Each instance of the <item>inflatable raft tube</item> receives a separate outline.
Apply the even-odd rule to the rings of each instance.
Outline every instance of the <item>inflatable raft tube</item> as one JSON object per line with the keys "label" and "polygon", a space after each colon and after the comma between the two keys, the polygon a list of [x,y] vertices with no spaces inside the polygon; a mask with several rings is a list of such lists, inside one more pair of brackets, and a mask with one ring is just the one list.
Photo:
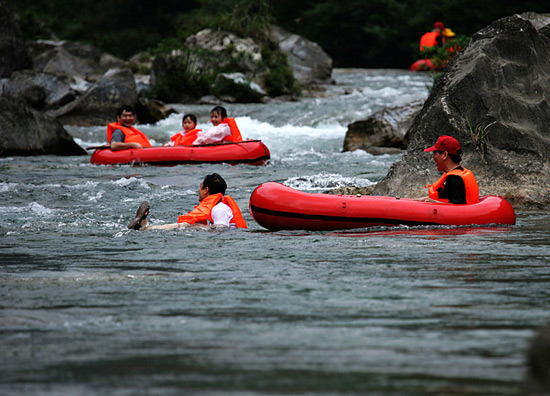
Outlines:
{"label": "inflatable raft tube", "polygon": [[92,155],[90,160],[92,164],[105,165],[115,165],[124,164],[139,165],[146,164],[167,166],[168,165],[208,163],[218,163],[262,165],[269,161],[270,157],[270,153],[267,147],[260,140],[247,140],[241,142],[194,146],[158,147],[153,147],[138,149],[131,149],[112,151],[107,146],[96,149]]}
{"label": "inflatable raft tube", "polygon": [[425,71],[434,70],[434,67],[435,68],[430,59],[420,59],[416,61],[410,66],[410,71]]}
{"label": "inflatable raft tube", "polygon": [[491,224],[502,225],[514,225],[516,218],[514,210],[508,201],[498,196],[488,196],[480,197],[480,202],[468,205],[462,205],[422,202],[411,199],[380,196],[336,195],[302,192],[275,182],[260,184],[252,193],[249,204],[249,210],[254,220],[260,225],[270,230],[330,230],[349,229],[379,226],[388,226],[453,225],[458,226]]}

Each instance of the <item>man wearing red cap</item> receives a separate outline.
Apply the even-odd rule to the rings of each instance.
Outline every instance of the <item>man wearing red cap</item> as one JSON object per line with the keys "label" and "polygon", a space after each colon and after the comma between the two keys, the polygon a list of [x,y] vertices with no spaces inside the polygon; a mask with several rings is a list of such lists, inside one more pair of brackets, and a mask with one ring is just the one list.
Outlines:
{"label": "man wearing red cap", "polygon": [[421,37],[420,42],[420,51],[422,51],[428,47],[438,46],[442,46],[442,33],[445,28],[443,23],[438,21],[434,23],[432,31],[426,33]]}
{"label": "man wearing red cap", "polygon": [[426,186],[429,190],[429,197],[419,199],[419,200],[430,202],[461,204],[471,204],[479,201],[479,191],[476,179],[471,171],[460,166],[462,150],[458,141],[452,137],[444,135],[439,137],[435,145],[425,149],[424,152],[433,152],[433,158],[439,171],[444,172],[443,176],[434,184]]}

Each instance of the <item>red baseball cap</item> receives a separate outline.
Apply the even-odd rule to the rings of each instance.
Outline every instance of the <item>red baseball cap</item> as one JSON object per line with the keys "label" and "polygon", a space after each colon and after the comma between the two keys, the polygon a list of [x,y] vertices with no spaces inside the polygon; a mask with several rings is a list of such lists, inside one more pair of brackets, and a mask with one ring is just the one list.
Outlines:
{"label": "red baseball cap", "polygon": [[436,28],[437,28],[443,31],[445,28],[444,24],[443,23],[443,22],[438,21],[434,23],[433,27]]}
{"label": "red baseball cap", "polygon": [[438,150],[443,152],[446,151],[450,154],[456,155],[458,151],[461,147],[459,142],[454,138],[450,136],[444,135],[439,137],[435,145],[425,149],[424,152],[430,152]]}

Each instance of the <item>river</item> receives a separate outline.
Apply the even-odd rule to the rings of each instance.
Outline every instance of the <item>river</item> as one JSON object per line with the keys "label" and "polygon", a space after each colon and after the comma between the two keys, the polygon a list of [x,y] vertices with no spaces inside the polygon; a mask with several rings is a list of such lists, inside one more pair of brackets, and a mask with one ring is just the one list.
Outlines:
{"label": "river", "polygon": [[[260,139],[271,149],[271,163],[266,166],[212,164],[165,167],[92,166],[88,157],[13,157],[0,159],[0,307],[0,394],[5,395],[368,395],[516,395],[526,369],[525,350],[536,329],[548,321],[550,304],[549,215],[543,211],[518,210],[516,227],[455,228],[381,228],[339,232],[269,232],[254,222],[247,210],[251,191],[262,182],[277,181],[305,191],[316,192],[348,184],[367,186],[380,180],[400,155],[373,156],[364,152],[341,153],[347,124],[385,107],[427,97],[431,76],[395,70],[337,70],[325,96],[288,103],[227,105],[246,138]],[[142,200],[151,201],[151,223],[168,224],[197,204],[197,188],[204,175],[217,171],[228,181],[228,192],[242,208],[250,229],[244,231],[210,232],[192,230],[135,232],[125,228]],[[156,124],[140,126],[158,146],[181,128],[181,113]],[[105,127],[66,128],[84,148],[104,143]],[[197,113],[201,128],[208,128],[210,105],[175,105],[177,111]]]}

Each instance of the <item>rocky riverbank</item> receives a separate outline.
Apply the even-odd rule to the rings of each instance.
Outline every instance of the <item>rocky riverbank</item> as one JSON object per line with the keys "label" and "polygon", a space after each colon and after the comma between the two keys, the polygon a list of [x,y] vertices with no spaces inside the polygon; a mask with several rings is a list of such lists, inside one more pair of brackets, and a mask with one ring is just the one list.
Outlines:
{"label": "rocky riverbank", "polygon": [[[42,134],[51,133],[50,140],[65,139],[68,134],[59,135],[63,125],[89,126],[106,124],[115,118],[116,109],[127,103],[136,107],[138,123],[153,123],[168,116],[175,111],[158,99],[151,99],[151,91],[164,92],[158,87],[167,86],[169,99],[179,92],[194,89],[178,83],[172,77],[188,74],[217,73],[219,64],[226,61],[238,69],[239,73],[220,73],[215,76],[215,83],[210,87],[212,95],[202,98],[201,102],[217,104],[254,101],[259,102],[270,101],[270,92],[286,93],[283,88],[274,89],[269,83],[280,76],[270,76],[274,68],[266,64],[264,48],[253,39],[242,39],[228,32],[204,30],[188,38],[182,50],[155,56],[139,54],[127,62],[105,53],[89,45],[64,41],[40,41],[25,43],[12,11],[0,0],[0,95],[17,105],[15,114],[13,106],[0,108],[2,119],[15,119],[23,112],[33,118],[31,124],[36,125]],[[331,82],[332,61],[317,44],[273,26],[270,43],[287,54],[291,81],[297,81],[305,92],[316,91],[322,84]],[[37,153],[54,153],[49,146],[37,149],[34,132],[16,125],[1,125],[0,155],[33,155]],[[69,151],[62,149],[55,153],[81,154],[81,150]],[[277,100],[293,100],[291,95]],[[25,151],[25,142],[30,142]]]}
{"label": "rocky riverbank", "polygon": [[550,158],[550,136],[547,128],[550,123],[550,75],[546,72],[550,59],[550,15],[538,15],[529,13],[500,19],[475,34],[467,47],[450,62],[406,134],[408,143],[407,150],[403,157],[392,166],[387,176],[372,189],[350,189],[357,192],[406,197],[426,196],[425,185],[438,179],[439,174],[430,155],[423,152],[424,148],[433,145],[439,135],[452,135],[460,141],[464,152],[462,164],[473,171],[478,181],[481,195],[494,194],[504,196],[517,208],[550,208]]}

